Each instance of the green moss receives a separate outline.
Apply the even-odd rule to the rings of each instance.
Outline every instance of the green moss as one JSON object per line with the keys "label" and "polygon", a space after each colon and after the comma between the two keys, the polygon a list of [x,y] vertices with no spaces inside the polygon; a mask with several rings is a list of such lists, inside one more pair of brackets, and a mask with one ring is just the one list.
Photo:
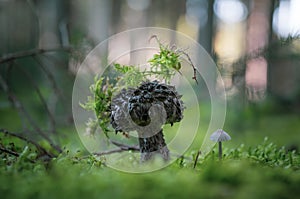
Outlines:
{"label": "green moss", "polygon": [[[0,187],[1,198],[87,198],[191,198],[297,198],[300,192],[298,188],[300,181],[300,155],[295,152],[287,152],[281,148],[272,143],[268,140],[263,140],[261,144],[248,148],[242,145],[236,149],[229,149],[225,150],[225,157],[222,162],[218,162],[217,153],[210,153],[205,159],[201,159],[195,169],[192,168],[193,160],[188,158],[183,159],[186,164],[182,165],[179,160],[166,168],[155,172],[143,174],[129,174],[116,171],[106,167],[102,159],[92,156],[85,156],[81,153],[64,152],[58,157],[47,163],[42,161],[32,162],[28,160],[32,152],[28,152],[24,153],[23,158],[12,157],[1,152]],[[14,160],[9,163],[4,160],[8,158]],[[191,157],[189,153],[185,157]],[[289,161],[292,155],[293,161]]]}

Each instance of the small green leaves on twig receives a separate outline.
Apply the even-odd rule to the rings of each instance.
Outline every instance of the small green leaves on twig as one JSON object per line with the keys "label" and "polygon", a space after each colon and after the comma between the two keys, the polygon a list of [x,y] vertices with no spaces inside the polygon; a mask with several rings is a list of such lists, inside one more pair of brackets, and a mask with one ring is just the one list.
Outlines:
{"label": "small green leaves on twig", "polygon": [[160,50],[158,54],[154,54],[153,58],[148,61],[148,63],[150,63],[151,68],[151,72],[156,75],[160,75],[167,83],[169,83],[172,77],[178,72],[180,73],[181,66],[180,53],[177,52],[172,50],[166,46],[162,45],[160,41],[158,40],[156,36],[155,37],[156,39],[159,44],[159,46]]}
{"label": "small green leaves on twig", "polygon": [[181,55],[184,55],[187,59],[190,65],[192,66],[193,70],[193,75],[192,79],[198,84],[197,77],[196,78],[197,72],[196,68],[194,65],[189,55],[189,54],[184,51],[179,49],[173,48],[174,46],[170,47],[162,44],[161,42],[156,35],[154,35],[150,37],[149,41],[154,38],[157,42],[159,45],[159,49],[160,49],[159,53],[154,55],[153,58],[148,61],[150,63],[151,67],[151,72],[156,73],[159,71],[163,73],[163,78],[168,82],[176,73],[177,72],[181,74],[180,70],[181,68],[181,64],[182,60],[181,59]]}
{"label": "small green leaves on twig", "polygon": [[121,65],[117,63],[116,63],[114,64],[113,65],[115,70],[119,73],[121,73],[121,74],[117,79],[116,78],[117,82],[115,86],[117,90],[115,91],[119,91],[124,88],[126,89],[130,87],[135,87],[139,85],[142,82],[147,80],[146,76],[138,67],[134,66]]}
{"label": "small green leaves on twig", "polygon": [[[94,110],[96,114],[99,125],[106,136],[109,131],[108,126],[110,122],[110,104],[112,96],[112,95],[114,91],[113,85],[109,83],[108,77],[104,83],[104,78],[98,78],[96,75],[95,79],[95,83],[94,84],[90,86],[90,90],[94,95],[94,97],[90,96],[88,96],[88,101],[84,104],[80,104],[84,109],[89,110]],[[89,130],[94,127],[92,126],[87,126],[87,130]],[[89,124],[94,124],[93,122],[89,121]],[[88,132],[86,134],[90,134],[92,131]]]}
{"label": "small green leaves on twig", "polygon": [[93,119],[87,122],[86,134],[93,135],[96,129],[94,124],[98,122],[98,123],[104,133],[108,137],[107,133],[109,132],[110,119],[111,113],[110,108],[113,94],[121,91],[122,89],[135,88],[143,82],[149,81],[153,77],[168,84],[169,84],[171,80],[177,73],[181,74],[182,63],[182,55],[186,56],[193,69],[194,73],[193,79],[197,82],[196,75],[196,69],[187,53],[181,50],[162,44],[156,35],[153,35],[149,40],[155,38],[159,46],[159,52],[153,55],[153,57],[148,61],[150,68],[142,70],[139,66],[127,65],[122,65],[118,63],[112,63],[113,69],[116,73],[109,80],[109,77],[101,78],[95,77],[94,84],[90,86],[90,91],[94,96],[88,96],[87,102],[83,104],[79,104],[85,109],[95,111],[97,119]]}

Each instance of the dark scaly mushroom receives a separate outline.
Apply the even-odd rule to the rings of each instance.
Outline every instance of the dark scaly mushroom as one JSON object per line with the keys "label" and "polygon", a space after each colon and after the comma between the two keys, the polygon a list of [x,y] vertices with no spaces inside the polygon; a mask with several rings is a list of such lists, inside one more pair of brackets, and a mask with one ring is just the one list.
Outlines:
{"label": "dark scaly mushroom", "polygon": [[165,142],[163,134],[162,125],[167,124],[173,125],[173,123],[181,121],[183,117],[184,106],[180,96],[177,92],[174,86],[172,86],[156,81],[148,81],[143,83],[136,89],[128,88],[130,89],[124,89],[112,99],[111,110],[111,123],[116,132],[127,132],[136,130],[138,134],[141,156],[141,162],[146,161],[152,158],[154,154],[161,154],[164,160],[169,160],[169,151]]}

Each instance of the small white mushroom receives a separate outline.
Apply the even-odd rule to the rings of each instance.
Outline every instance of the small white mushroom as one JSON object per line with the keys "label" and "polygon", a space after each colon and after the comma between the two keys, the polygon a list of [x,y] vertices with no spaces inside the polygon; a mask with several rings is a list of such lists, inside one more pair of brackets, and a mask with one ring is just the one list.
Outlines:
{"label": "small white mushroom", "polygon": [[211,134],[210,139],[211,140],[215,142],[218,142],[219,146],[219,158],[221,161],[222,157],[222,142],[225,141],[231,140],[231,138],[228,133],[227,133],[223,130],[222,129],[218,129],[218,130]]}

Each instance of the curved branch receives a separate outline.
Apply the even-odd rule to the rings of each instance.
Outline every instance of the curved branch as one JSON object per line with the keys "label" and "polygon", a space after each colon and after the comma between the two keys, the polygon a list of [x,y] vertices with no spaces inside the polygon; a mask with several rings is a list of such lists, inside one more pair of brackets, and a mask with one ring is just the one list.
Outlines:
{"label": "curved branch", "polygon": [[14,156],[19,157],[20,156],[17,152],[4,148],[0,146],[0,151],[1,151],[5,153],[7,153]]}
{"label": "curved branch", "polygon": [[71,52],[72,48],[70,47],[55,47],[57,48],[41,49],[34,49],[23,51],[18,52],[14,53],[7,54],[1,57],[0,60],[0,64],[1,64],[12,61],[13,60],[22,58],[31,56],[35,56],[41,54],[52,52],[63,51],[67,52]]}
{"label": "curved branch", "polygon": [[56,82],[55,79],[54,75],[50,72],[50,71],[44,64],[42,60],[39,56],[34,55],[32,58],[33,60],[37,62],[43,71],[46,75],[49,80],[54,91],[56,95],[61,97],[63,100],[64,98],[63,92],[59,89],[59,87]]}
{"label": "curved branch", "polygon": [[17,138],[33,145],[41,152],[46,155],[50,157],[54,157],[53,155],[48,152],[42,147],[37,143],[32,140],[31,140],[16,133],[11,132],[5,129],[0,129],[0,133],[3,133]]}
{"label": "curved branch", "polygon": [[197,70],[192,61],[189,55],[190,54],[185,53],[187,52],[181,51],[180,51],[182,54],[186,56],[189,62],[192,67],[193,71],[193,75],[192,79],[197,83],[195,84],[198,84],[197,75]]}
{"label": "curved branch", "polygon": [[38,134],[48,141],[51,146],[57,151],[60,153],[62,152],[61,148],[55,144],[54,143],[38,126],[34,121],[33,119],[26,110],[22,104],[14,94],[12,93],[7,84],[3,79],[1,75],[0,76],[0,84],[7,95],[12,104],[20,113],[24,114],[24,115],[29,122],[34,128]]}
{"label": "curved branch", "polygon": [[[55,133],[55,129],[56,123],[54,116],[51,112],[44,97],[43,96],[39,88],[34,81],[31,75],[25,70],[21,67],[19,67],[19,69],[29,81],[36,92],[49,117],[50,122],[51,126],[51,129],[52,133]],[[13,63],[17,64],[14,62],[13,62]]]}
{"label": "curved branch", "polygon": [[110,154],[123,152],[128,151],[139,151],[139,148],[137,147],[132,147],[127,148],[120,148],[109,150],[106,151],[93,153],[93,155],[99,156],[108,155]]}

